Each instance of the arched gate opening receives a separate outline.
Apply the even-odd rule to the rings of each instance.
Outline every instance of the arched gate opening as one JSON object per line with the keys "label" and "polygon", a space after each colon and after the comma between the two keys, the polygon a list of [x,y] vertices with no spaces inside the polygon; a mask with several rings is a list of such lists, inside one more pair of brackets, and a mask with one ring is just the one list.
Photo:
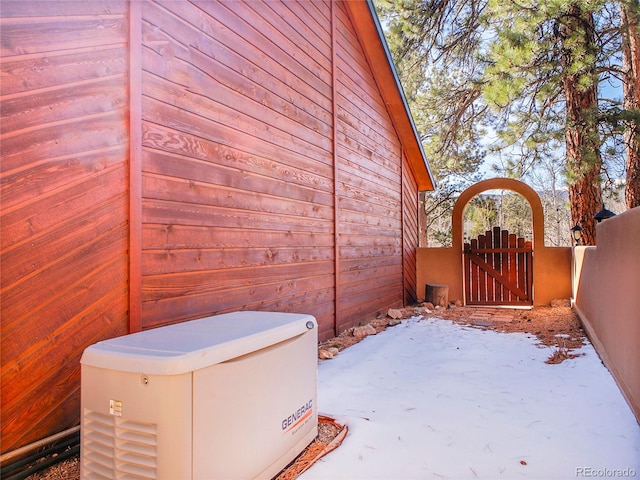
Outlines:
{"label": "arched gate opening", "polygon": [[[534,246],[544,246],[544,220],[542,204],[538,195],[532,188],[518,180],[502,178],[484,180],[463,191],[455,204],[452,215],[452,235],[454,248],[460,248],[461,254],[464,300],[465,305],[520,305],[529,306],[534,304]],[[490,190],[508,190],[522,195],[531,207],[533,242],[499,227],[495,227],[464,243],[464,209],[473,197]]]}

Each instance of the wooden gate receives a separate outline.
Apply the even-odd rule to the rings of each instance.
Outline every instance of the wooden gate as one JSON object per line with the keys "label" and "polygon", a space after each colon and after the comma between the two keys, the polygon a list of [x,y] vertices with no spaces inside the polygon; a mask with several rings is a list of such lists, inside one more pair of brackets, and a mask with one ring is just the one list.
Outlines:
{"label": "wooden gate", "polygon": [[532,266],[533,249],[531,241],[527,241],[498,227],[494,227],[492,231],[487,231],[464,245],[465,283],[465,299],[467,305],[533,305],[532,284],[533,277]]}

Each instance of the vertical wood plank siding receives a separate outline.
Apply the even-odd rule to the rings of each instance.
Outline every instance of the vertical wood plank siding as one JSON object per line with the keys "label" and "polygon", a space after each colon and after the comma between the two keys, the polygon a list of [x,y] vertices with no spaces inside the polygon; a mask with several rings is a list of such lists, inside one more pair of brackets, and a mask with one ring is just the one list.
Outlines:
{"label": "vertical wood plank siding", "polygon": [[86,345],[127,332],[127,151],[128,147],[127,114],[128,3],[124,2],[15,2],[2,3],[1,126],[1,261],[2,451],[5,452],[77,424],[79,415],[79,359]]}
{"label": "vertical wood plank siding", "polygon": [[342,1],[150,1],[11,1],[2,3],[1,243],[2,343],[2,453],[77,424],[79,417],[79,359],[84,348],[101,339],[209,315],[242,309],[305,312],[318,317],[321,340],[415,298],[418,186],[374,73]]}

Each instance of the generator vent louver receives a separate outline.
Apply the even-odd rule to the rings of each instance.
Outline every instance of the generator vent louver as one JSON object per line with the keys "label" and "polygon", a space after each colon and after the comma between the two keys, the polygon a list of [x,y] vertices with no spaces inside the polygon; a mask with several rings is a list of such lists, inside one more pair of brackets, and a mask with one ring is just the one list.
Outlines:
{"label": "generator vent louver", "polygon": [[86,409],[84,413],[84,422],[83,426],[85,433],[84,455],[87,460],[85,466],[85,477],[90,480],[115,479],[130,480],[157,478],[157,429],[155,424],[148,424],[129,421],[120,417],[102,414]]}

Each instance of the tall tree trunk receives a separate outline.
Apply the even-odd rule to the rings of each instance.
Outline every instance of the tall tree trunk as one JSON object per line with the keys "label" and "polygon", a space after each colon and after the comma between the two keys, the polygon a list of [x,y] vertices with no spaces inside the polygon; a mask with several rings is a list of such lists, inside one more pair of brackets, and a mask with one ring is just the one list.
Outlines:
{"label": "tall tree trunk", "polygon": [[577,58],[575,52],[591,52],[595,44],[593,15],[582,11],[579,6],[574,4],[563,19],[560,28],[561,38],[565,45],[572,44],[564,48],[563,62],[564,72],[563,84],[567,105],[567,124],[565,134],[570,203],[572,222],[583,227],[582,240],[584,245],[595,245],[595,221],[593,217],[602,206],[600,171],[602,162],[600,151],[601,143],[597,126],[597,74],[595,65],[582,64],[584,58]]}
{"label": "tall tree trunk", "polygon": [[[632,10],[631,6],[622,1],[621,6],[623,59],[623,69],[624,73],[623,82],[624,106],[625,110],[640,110],[640,20],[637,12]],[[625,201],[628,209],[640,206],[640,123],[635,116],[635,120],[630,120],[625,131],[625,146],[627,155],[626,166],[626,176]]]}

